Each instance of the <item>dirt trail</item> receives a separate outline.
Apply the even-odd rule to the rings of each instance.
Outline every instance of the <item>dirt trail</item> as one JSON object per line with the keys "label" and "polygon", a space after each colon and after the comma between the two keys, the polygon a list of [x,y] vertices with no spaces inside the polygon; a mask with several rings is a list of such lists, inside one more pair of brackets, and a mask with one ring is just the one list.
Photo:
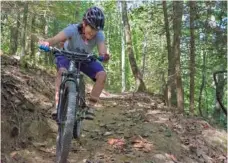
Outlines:
{"label": "dirt trail", "polygon": [[[188,118],[167,108],[158,96],[152,96],[144,94],[121,94],[116,95],[104,93],[96,113],[96,119],[93,121],[84,121],[82,135],[80,140],[74,140],[69,158],[69,163],[140,163],[222,163],[227,161],[227,135],[226,131],[214,128],[204,120],[197,118]],[[57,125],[50,117],[50,110],[53,106],[54,82],[54,76],[38,69],[21,70],[19,64],[16,60],[3,56],[1,57],[1,75],[2,79],[1,92],[2,92],[1,99],[1,162],[14,163],[53,163],[55,159],[55,141],[57,130]]]}

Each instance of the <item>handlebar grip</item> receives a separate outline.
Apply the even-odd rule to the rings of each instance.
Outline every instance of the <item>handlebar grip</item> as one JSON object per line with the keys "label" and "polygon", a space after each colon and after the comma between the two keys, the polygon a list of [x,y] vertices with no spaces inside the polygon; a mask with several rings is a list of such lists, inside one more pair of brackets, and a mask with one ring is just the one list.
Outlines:
{"label": "handlebar grip", "polygon": [[50,47],[43,45],[39,45],[39,49],[40,49],[46,52],[48,52],[52,49]]}
{"label": "handlebar grip", "polygon": [[102,62],[104,61],[104,57],[102,56],[98,56],[97,59]]}

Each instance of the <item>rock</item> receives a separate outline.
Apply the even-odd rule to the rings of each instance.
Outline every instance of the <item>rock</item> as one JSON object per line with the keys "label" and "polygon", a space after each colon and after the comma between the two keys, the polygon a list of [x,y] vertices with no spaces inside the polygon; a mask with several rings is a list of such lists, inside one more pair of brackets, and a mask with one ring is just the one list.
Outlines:
{"label": "rock", "polygon": [[166,130],[165,135],[167,137],[171,137],[172,135],[172,134],[170,130]]}
{"label": "rock", "polygon": [[37,73],[37,75],[41,75],[41,71],[39,70],[35,73]]}
{"label": "rock", "polygon": [[203,157],[205,162],[208,163],[213,163],[212,160],[212,158],[208,156],[204,153],[203,152],[202,157]]}
{"label": "rock", "polygon": [[49,127],[52,131],[53,133],[57,133],[58,131],[58,125],[55,123],[57,122],[50,119],[47,119],[47,123]]}
{"label": "rock", "polygon": [[160,161],[164,161],[165,163],[166,158],[167,157],[161,154],[156,154],[152,157],[156,158],[156,161],[158,159]]}
{"label": "rock", "polygon": [[124,132],[119,130],[115,132],[118,134],[124,134]]}
{"label": "rock", "polygon": [[15,137],[19,135],[19,128],[16,126],[14,126],[11,131],[11,135],[10,133],[11,137]]}
{"label": "rock", "polygon": [[111,132],[106,132],[105,131],[104,136],[108,136],[114,134]]}
{"label": "rock", "polygon": [[160,109],[164,108],[165,104],[163,103],[161,103],[157,105],[157,108]]}
{"label": "rock", "polygon": [[147,133],[145,133],[141,136],[145,137],[149,137],[149,134]]}
{"label": "rock", "polygon": [[131,123],[130,126],[135,126],[137,124],[135,123]]}
{"label": "rock", "polygon": [[23,149],[27,148],[28,145],[27,142],[23,140],[24,141],[22,141],[19,143],[21,148]]}
{"label": "rock", "polygon": [[109,123],[111,124],[116,124],[116,121],[112,121],[112,122]]}
{"label": "rock", "polygon": [[133,154],[135,153],[130,153],[126,154],[127,157],[131,158],[135,158],[137,157]]}
{"label": "rock", "polygon": [[31,112],[34,112],[35,110],[35,106],[32,104],[28,102],[26,102],[21,106],[23,110],[27,110]]}
{"label": "rock", "polygon": [[17,99],[13,102],[17,105],[19,105],[21,102],[21,100]]}
{"label": "rock", "polygon": [[43,143],[36,142],[31,143],[36,147],[38,148],[41,147],[46,147],[47,146],[47,142],[41,142]]}
{"label": "rock", "polygon": [[102,123],[98,126],[102,127],[106,127],[106,124]]}
{"label": "rock", "polygon": [[129,133],[125,132],[124,134],[124,138],[130,138],[131,137]]}

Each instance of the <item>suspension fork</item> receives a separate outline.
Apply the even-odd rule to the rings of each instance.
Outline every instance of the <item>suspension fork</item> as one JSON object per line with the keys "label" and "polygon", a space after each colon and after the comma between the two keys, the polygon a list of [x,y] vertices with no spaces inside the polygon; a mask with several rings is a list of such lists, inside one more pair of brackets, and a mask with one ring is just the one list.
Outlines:
{"label": "suspension fork", "polygon": [[67,72],[63,72],[61,76],[61,83],[59,89],[59,97],[57,109],[57,118],[56,120],[59,125],[60,121],[60,108],[61,110],[60,106],[62,106],[62,102],[65,88],[65,83],[68,81],[72,81],[76,83],[77,83],[75,79],[76,78],[70,77],[69,78],[70,74]]}

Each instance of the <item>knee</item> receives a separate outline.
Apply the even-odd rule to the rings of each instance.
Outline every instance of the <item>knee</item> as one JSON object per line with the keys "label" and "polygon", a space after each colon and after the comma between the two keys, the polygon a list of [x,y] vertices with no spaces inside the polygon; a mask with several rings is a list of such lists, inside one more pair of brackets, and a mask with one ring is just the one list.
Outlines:
{"label": "knee", "polygon": [[96,79],[97,81],[105,83],[107,76],[106,72],[105,71],[101,71],[96,74]]}
{"label": "knee", "polygon": [[58,73],[57,71],[57,76],[60,77],[61,77],[62,73],[68,71],[64,68],[59,68]]}

